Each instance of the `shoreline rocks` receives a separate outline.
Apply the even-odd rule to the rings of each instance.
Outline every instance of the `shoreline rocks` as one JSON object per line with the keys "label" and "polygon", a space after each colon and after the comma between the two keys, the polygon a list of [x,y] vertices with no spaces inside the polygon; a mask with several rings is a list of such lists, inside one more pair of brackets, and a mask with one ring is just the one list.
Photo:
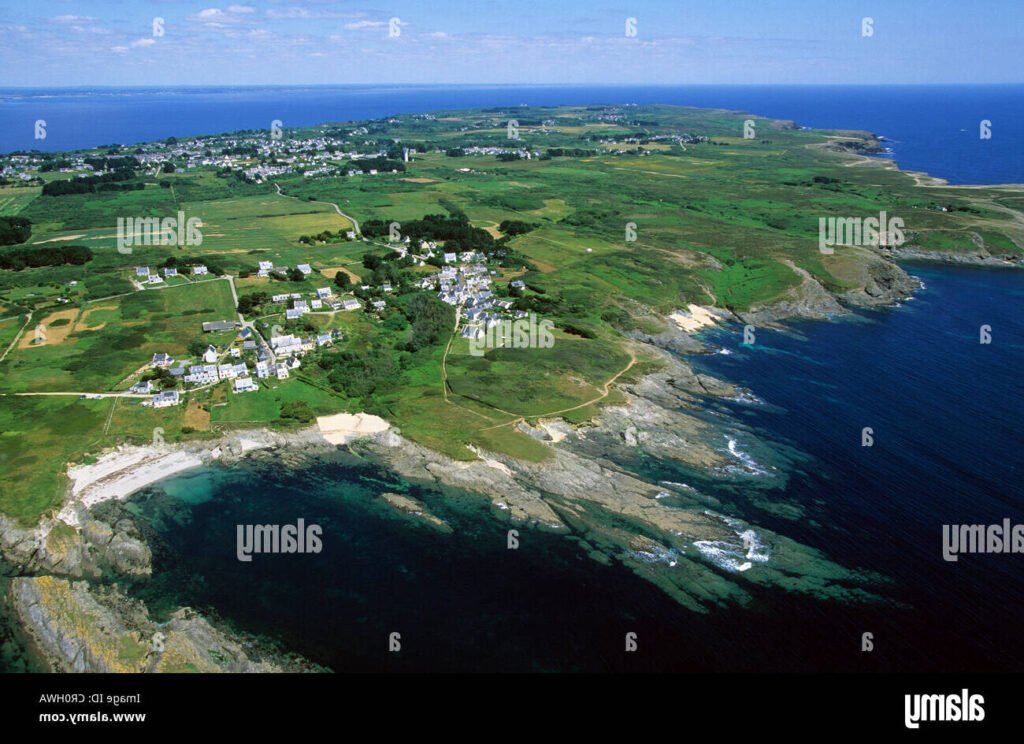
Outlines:
{"label": "shoreline rocks", "polygon": [[275,658],[269,653],[265,659],[250,659],[253,646],[247,643],[248,653],[237,639],[230,637],[189,608],[180,608],[165,622],[154,622],[142,602],[130,598],[116,586],[94,586],[85,581],[71,581],[50,576],[12,578],[8,592],[10,605],[23,630],[31,639],[35,649],[55,672],[96,673],[187,672],[276,672],[305,670],[313,665],[287,658]]}

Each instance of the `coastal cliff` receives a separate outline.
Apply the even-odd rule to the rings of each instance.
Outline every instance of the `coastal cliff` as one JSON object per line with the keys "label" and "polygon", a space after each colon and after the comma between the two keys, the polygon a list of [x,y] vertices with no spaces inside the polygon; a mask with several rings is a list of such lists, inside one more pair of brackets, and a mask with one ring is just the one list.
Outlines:
{"label": "coastal cliff", "polygon": [[243,646],[238,638],[231,637],[188,608],[178,609],[167,622],[154,622],[142,602],[129,598],[115,586],[96,586],[84,581],[73,582],[49,576],[15,578],[10,583],[9,600],[20,623],[54,672],[167,672],[266,672],[297,671],[311,666],[295,659],[251,659],[252,643]]}

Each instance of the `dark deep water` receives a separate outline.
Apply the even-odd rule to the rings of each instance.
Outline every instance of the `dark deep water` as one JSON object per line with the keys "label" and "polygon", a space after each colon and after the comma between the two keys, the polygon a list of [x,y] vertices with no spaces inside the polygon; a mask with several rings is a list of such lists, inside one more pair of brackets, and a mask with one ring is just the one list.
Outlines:
{"label": "dark deep water", "polygon": [[[721,498],[724,510],[817,548],[835,562],[884,576],[870,588],[886,601],[855,603],[748,586],[753,602],[695,615],[621,565],[604,566],[588,558],[574,538],[522,529],[519,550],[506,549],[506,525],[477,497],[413,488],[377,467],[343,453],[294,471],[269,463],[194,471],[134,499],[132,506],[157,527],[155,578],[137,590],[161,608],[183,603],[215,612],[241,629],[271,638],[335,670],[915,670],[1018,669],[1024,662],[1024,555],[963,556],[957,564],[942,561],[942,523],[1024,521],[1024,501],[1019,474],[1021,403],[1017,375],[1024,353],[1023,272],[910,266],[928,287],[904,306],[863,314],[856,320],[794,324],[795,335],[758,330],[755,345],[743,348],[740,327],[715,330],[707,340],[732,352],[699,358],[706,370],[742,384],[767,403],[719,403],[746,422],[750,432],[784,445],[789,480],[784,491],[716,485],[661,461],[645,460],[640,471],[648,478],[691,482]],[[236,559],[235,524],[294,523],[300,517],[324,526],[324,551],[318,555],[256,556],[250,564]],[[405,489],[456,528],[447,537],[389,516],[376,494]],[[637,632],[640,651],[624,654],[624,634]],[[402,653],[387,653],[388,634],[401,633]],[[860,652],[863,632],[873,633],[875,651]],[[992,344],[978,344],[982,323],[992,327]],[[873,428],[874,446],[861,447],[861,429]]]}

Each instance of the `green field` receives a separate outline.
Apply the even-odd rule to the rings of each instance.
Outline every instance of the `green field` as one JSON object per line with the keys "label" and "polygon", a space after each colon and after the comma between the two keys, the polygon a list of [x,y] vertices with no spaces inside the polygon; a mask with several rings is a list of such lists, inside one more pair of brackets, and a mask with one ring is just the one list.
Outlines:
{"label": "green field", "polygon": [[4,187],[0,189],[0,216],[4,216],[17,215],[34,199],[40,194],[42,188],[36,187]]}
{"label": "green field", "polygon": [[[610,382],[650,366],[623,331],[661,332],[665,314],[693,302],[744,313],[797,297],[808,275],[831,292],[865,288],[872,252],[858,247],[824,256],[818,249],[818,218],[892,214],[903,219],[911,246],[943,253],[985,249],[996,255],[1019,256],[1024,248],[1024,197],[1015,186],[922,188],[886,161],[864,162],[856,147],[874,146],[866,133],[800,130],[787,123],[758,119],[758,139],[742,139],[744,114],[660,106],[614,109],[618,121],[603,121],[607,106],[444,112],[431,120],[407,115],[362,124],[372,135],[340,136],[339,153],[355,147],[370,156],[395,143],[416,143],[418,152],[403,172],[353,176],[278,175],[270,183],[252,183],[210,166],[138,178],[139,190],[41,196],[39,187],[0,188],[0,213],[32,220],[31,247],[83,245],[94,252],[89,262],[0,272],[0,349],[6,348],[31,311],[29,332],[0,365],[0,393],[121,390],[158,350],[180,357],[198,340],[228,343],[233,333],[204,339],[200,322],[236,318],[228,280],[180,277],[137,291],[134,268],[195,260],[232,277],[240,297],[301,292],[332,285],[334,271],[345,268],[359,284],[374,284],[374,263],[363,255],[387,256],[386,240],[345,239],[353,226],[332,204],[364,225],[371,220],[406,223],[432,215],[463,216],[500,243],[503,253],[489,256],[495,292],[554,323],[556,343],[549,349],[492,349],[479,358],[447,327],[424,347],[411,345],[417,282],[438,269],[403,265],[384,312],[321,312],[285,324],[282,303],[266,303],[250,317],[267,336],[274,325],[299,334],[340,330],[344,340],[308,355],[289,381],[263,381],[259,392],[235,395],[224,385],[191,393],[178,409],[152,410],[127,400],[3,396],[0,400],[0,509],[28,522],[61,502],[65,463],[121,441],[149,441],[157,427],[170,442],[248,426],[298,426],[304,422],[281,413],[298,409],[305,416],[362,410],[384,416],[410,439],[467,461],[479,448],[539,462],[550,449],[517,429],[517,423],[551,415],[579,424],[621,397]],[[201,221],[201,245],[133,246],[130,254],[117,251],[118,217],[173,217],[180,211]],[[315,273],[298,281],[255,277],[260,260],[278,267],[309,263]],[[507,160],[464,152],[473,146],[531,150],[530,159]],[[504,125],[511,118],[550,123],[524,125],[513,148]],[[507,220],[528,223],[527,232],[504,236],[498,226]],[[295,137],[324,135],[324,126],[291,132]],[[510,296],[508,282],[525,281],[526,289]],[[310,246],[298,238],[333,233]],[[837,150],[836,141],[857,143],[850,153]],[[41,325],[45,343],[29,344]],[[69,177],[47,172],[45,180]]]}
{"label": "green field", "polygon": [[205,282],[134,293],[112,301],[100,300],[39,315],[32,326],[44,328],[46,342],[38,345],[18,343],[0,368],[0,392],[108,392],[128,375],[146,364],[154,353],[185,354],[190,340],[202,338],[201,322],[235,318],[228,281],[215,280]]}

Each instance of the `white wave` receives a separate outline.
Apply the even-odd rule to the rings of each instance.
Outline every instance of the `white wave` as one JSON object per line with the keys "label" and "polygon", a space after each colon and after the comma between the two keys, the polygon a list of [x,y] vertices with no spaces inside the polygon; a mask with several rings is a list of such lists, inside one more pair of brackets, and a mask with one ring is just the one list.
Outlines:
{"label": "white wave", "polygon": [[744,572],[752,568],[755,563],[767,563],[770,557],[770,548],[756,531],[745,526],[740,520],[719,515],[709,511],[704,513],[720,518],[733,530],[736,537],[736,541],[728,540],[697,541],[693,543],[703,556],[719,567],[732,572]]}
{"label": "white wave", "polygon": [[673,568],[677,565],[680,552],[673,548],[665,548],[659,545],[654,545],[648,550],[632,550],[628,551],[628,555],[633,558],[642,562],[651,564],[656,563],[663,563]]}
{"label": "white wave", "polygon": [[730,400],[737,402],[755,405],[765,405],[764,401],[752,393],[748,391],[741,390],[737,395],[730,398]]}
{"label": "white wave", "polygon": [[742,468],[737,468],[733,466],[728,466],[724,469],[728,472],[737,472],[756,475],[768,475],[774,467],[767,469],[762,466],[750,455],[740,449],[737,440],[727,436],[728,445],[727,446],[729,453],[741,463]]}

